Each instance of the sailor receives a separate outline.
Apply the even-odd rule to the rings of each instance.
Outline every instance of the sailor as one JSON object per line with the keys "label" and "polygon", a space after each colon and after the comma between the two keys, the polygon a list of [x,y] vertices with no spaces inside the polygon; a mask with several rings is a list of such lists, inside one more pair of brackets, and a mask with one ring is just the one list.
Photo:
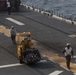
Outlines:
{"label": "sailor", "polygon": [[71,55],[73,58],[74,53],[70,43],[67,43],[65,48],[64,49],[63,53],[64,53],[66,60],[66,64],[68,69],[70,69]]}
{"label": "sailor", "polygon": [[33,43],[32,42],[30,39],[27,39],[27,46],[28,48],[32,48]]}
{"label": "sailor", "polygon": [[10,16],[11,8],[11,4],[9,0],[6,0],[7,8],[8,13]]}
{"label": "sailor", "polygon": [[14,27],[15,26],[12,26],[10,31],[11,37],[13,43],[16,44],[15,37],[16,39],[16,31]]}

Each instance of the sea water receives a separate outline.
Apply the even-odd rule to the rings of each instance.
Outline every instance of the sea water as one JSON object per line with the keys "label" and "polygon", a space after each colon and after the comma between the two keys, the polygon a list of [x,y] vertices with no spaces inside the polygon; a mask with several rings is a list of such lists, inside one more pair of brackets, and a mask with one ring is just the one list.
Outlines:
{"label": "sea water", "polygon": [[37,8],[47,11],[50,11],[51,12],[52,10],[53,14],[58,15],[59,14],[60,15],[64,15],[62,16],[68,19],[72,19],[71,18],[74,20],[76,20],[76,0],[22,0],[20,1],[26,4],[34,7]]}

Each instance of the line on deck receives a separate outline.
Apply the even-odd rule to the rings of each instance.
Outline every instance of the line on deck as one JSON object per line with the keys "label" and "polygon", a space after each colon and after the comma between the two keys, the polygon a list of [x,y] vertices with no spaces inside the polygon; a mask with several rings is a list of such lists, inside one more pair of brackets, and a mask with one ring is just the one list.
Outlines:
{"label": "line on deck", "polygon": [[19,21],[9,17],[10,18],[5,18],[8,20],[16,24],[21,26],[24,25],[25,25],[25,24]]}
{"label": "line on deck", "polygon": [[0,66],[0,70],[2,68],[12,67],[17,66],[19,66],[23,64],[17,63],[15,64],[4,65]]}

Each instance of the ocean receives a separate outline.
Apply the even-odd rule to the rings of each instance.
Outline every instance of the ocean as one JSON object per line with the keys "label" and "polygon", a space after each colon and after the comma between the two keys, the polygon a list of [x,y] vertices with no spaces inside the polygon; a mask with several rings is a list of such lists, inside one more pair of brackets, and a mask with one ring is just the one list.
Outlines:
{"label": "ocean", "polygon": [[53,12],[54,15],[60,16],[60,15],[64,17],[65,18],[70,19],[76,21],[76,0],[21,0],[21,2],[34,7],[36,8],[40,8],[39,9],[51,12]]}

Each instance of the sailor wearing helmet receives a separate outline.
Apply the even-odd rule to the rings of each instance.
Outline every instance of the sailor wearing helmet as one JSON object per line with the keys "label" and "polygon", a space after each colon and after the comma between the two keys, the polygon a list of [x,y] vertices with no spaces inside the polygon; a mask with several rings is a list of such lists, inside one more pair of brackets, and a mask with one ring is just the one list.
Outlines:
{"label": "sailor wearing helmet", "polygon": [[71,56],[73,56],[74,55],[73,50],[71,46],[71,43],[67,43],[65,49],[64,47],[64,51],[63,52],[66,58],[66,64],[68,69],[70,69]]}

